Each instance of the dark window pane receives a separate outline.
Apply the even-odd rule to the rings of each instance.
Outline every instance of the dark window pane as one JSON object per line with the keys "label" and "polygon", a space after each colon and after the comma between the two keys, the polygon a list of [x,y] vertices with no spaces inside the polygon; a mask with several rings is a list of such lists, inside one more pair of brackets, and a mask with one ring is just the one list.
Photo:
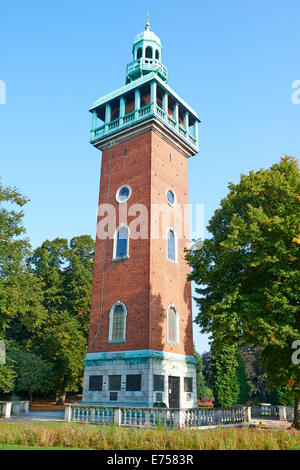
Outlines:
{"label": "dark window pane", "polygon": [[140,391],[141,389],[141,375],[136,375],[132,374],[126,376],[126,391]]}
{"label": "dark window pane", "polygon": [[121,305],[117,305],[114,310],[113,315],[113,321],[112,336],[112,340],[122,340],[124,335],[124,309]]}
{"label": "dark window pane", "polygon": [[146,55],[145,53],[146,58],[152,58],[152,49],[149,45],[146,49]]}
{"label": "dark window pane", "polygon": [[192,378],[190,377],[185,377],[184,380],[184,391],[187,392],[192,392],[193,390],[192,382]]}
{"label": "dark window pane", "polygon": [[95,375],[89,377],[89,391],[102,391],[102,387],[103,377],[102,375]]}
{"label": "dark window pane", "polygon": [[162,375],[154,375],[154,391],[164,391],[164,376]]}
{"label": "dark window pane", "polygon": [[169,230],[168,233],[168,259],[175,261],[175,239],[174,232],[171,230]]}
{"label": "dark window pane", "polygon": [[173,342],[177,342],[177,327],[176,312],[174,308],[172,306],[168,311],[168,340]]}
{"label": "dark window pane", "polygon": [[109,390],[116,391],[121,390],[121,375],[110,375],[109,378]]}
{"label": "dark window pane", "polygon": [[110,400],[112,401],[116,401],[117,399],[118,393],[116,392],[110,392]]}
{"label": "dark window pane", "polygon": [[119,257],[123,257],[127,256],[128,251],[127,246],[128,248],[128,231],[127,227],[122,227],[118,230],[117,239],[117,243],[116,256]]}
{"label": "dark window pane", "polygon": [[130,192],[130,191],[128,187],[123,187],[119,192],[119,200],[122,202],[127,200],[129,196]]}
{"label": "dark window pane", "polygon": [[173,205],[175,201],[175,197],[173,192],[170,189],[167,193],[167,198],[170,204]]}

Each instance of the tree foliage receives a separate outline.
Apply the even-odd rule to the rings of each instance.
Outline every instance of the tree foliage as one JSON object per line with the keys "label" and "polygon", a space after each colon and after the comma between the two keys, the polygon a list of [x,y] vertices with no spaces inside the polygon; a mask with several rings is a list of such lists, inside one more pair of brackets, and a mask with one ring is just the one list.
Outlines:
{"label": "tree foliage", "polygon": [[196,320],[203,332],[211,332],[219,345],[241,344],[252,347],[259,347],[261,360],[267,373],[270,386],[277,388],[283,385],[295,394],[297,406],[296,419],[300,427],[300,366],[292,363],[292,343],[299,338],[300,323],[299,300],[299,260],[300,180],[297,162],[293,157],[283,157],[280,161],[267,170],[251,171],[249,175],[241,175],[240,184],[229,183],[229,194],[221,202],[221,207],[216,210],[207,227],[212,237],[204,241],[202,249],[187,253],[187,258],[192,268],[190,279],[197,283],[197,302],[200,310]]}
{"label": "tree foliage", "polygon": [[197,394],[197,398],[201,401],[203,401],[205,397],[206,398],[212,398],[212,390],[206,385],[205,378],[203,374],[204,367],[202,359],[200,354],[194,349],[194,357],[196,360],[196,376]]}
{"label": "tree foliage", "polygon": [[30,396],[30,401],[32,401],[32,393],[37,392],[47,392],[51,390],[52,366],[35,354],[31,352],[21,350],[15,347],[9,349],[8,354],[12,361],[16,379],[14,385],[14,390],[17,392],[27,392]]}

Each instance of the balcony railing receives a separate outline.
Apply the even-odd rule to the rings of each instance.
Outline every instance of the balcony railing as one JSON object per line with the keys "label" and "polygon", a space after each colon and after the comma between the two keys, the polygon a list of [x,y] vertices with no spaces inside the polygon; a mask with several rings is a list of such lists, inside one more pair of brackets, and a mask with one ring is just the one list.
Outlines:
{"label": "balcony railing", "polygon": [[177,121],[158,105],[150,102],[149,104],[141,108],[135,109],[135,110],[108,123],[104,123],[100,126],[91,130],[91,143],[94,143],[106,137],[112,133],[122,130],[151,116],[155,116],[166,125],[182,139],[186,141],[196,149],[197,149],[198,145],[197,139],[189,133],[189,131],[179,123]]}
{"label": "balcony railing", "polygon": [[180,427],[191,428],[206,426],[212,426],[243,423],[248,423],[251,419],[250,408],[245,406],[239,406],[228,408],[217,408],[203,409],[199,408],[181,409],[155,408],[106,406],[72,404],[65,407],[65,421],[72,421],[106,425],[110,425],[114,423],[119,426],[137,426],[156,427],[158,422],[168,428]]}
{"label": "balcony railing", "polygon": [[149,70],[149,72],[155,71],[164,78],[167,79],[168,75],[168,73],[167,69],[159,60],[147,58],[142,59],[142,58],[134,61],[128,64],[127,67],[126,71],[127,75],[134,75],[136,71],[138,73],[141,68],[145,71]]}

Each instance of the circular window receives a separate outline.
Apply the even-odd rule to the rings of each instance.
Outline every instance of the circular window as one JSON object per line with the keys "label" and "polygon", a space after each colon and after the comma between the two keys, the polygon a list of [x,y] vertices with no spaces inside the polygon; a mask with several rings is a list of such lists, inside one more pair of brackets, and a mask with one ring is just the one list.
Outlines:
{"label": "circular window", "polygon": [[129,198],[131,194],[131,190],[129,186],[125,185],[121,187],[120,187],[117,192],[116,194],[116,198],[119,203],[126,202]]}
{"label": "circular window", "polygon": [[168,203],[172,206],[174,206],[176,203],[176,198],[174,192],[171,190],[167,190],[166,195]]}

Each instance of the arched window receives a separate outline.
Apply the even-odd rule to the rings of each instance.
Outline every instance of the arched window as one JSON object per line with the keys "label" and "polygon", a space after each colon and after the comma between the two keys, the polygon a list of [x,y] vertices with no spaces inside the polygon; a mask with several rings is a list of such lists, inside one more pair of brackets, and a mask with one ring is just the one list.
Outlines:
{"label": "arched window", "polygon": [[126,306],[122,302],[118,301],[112,307],[109,313],[109,342],[125,342],[126,338],[126,319],[127,311]]}
{"label": "arched window", "polygon": [[137,59],[140,59],[142,56],[142,48],[140,48],[142,47],[138,48],[137,53]]}
{"label": "arched window", "polygon": [[116,230],[114,237],[114,247],[113,258],[115,259],[128,257],[129,239],[129,230],[127,226],[123,225],[119,227]]}
{"label": "arched window", "polygon": [[179,318],[178,313],[175,306],[172,304],[168,307],[167,312],[167,342],[170,343],[174,343],[178,344],[179,342]]}
{"label": "arched window", "polygon": [[155,52],[155,59],[159,60],[159,52],[157,49]]}
{"label": "arched window", "polygon": [[167,233],[167,258],[172,261],[176,262],[177,261],[176,250],[176,241],[175,234],[174,230],[170,229],[169,229]]}
{"label": "arched window", "polygon": [[146,49],[145,53],[145,57],[148,58],[152,58],[153,56],[153,51],[151,47],[149,45]]}

